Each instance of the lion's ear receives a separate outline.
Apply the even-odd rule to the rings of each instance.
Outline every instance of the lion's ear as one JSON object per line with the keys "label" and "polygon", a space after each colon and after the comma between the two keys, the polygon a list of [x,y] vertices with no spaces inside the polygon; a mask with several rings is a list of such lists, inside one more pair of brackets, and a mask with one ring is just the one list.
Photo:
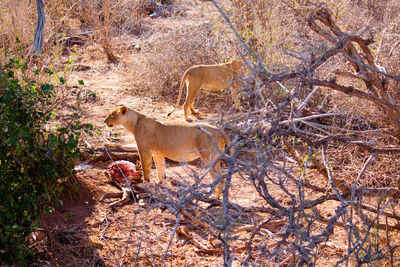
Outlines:
{"label": "lion's ear", "polygon": [[120,108],[120,112],[124,115],[126,114],[128,110],[127,107],[123,106]]}

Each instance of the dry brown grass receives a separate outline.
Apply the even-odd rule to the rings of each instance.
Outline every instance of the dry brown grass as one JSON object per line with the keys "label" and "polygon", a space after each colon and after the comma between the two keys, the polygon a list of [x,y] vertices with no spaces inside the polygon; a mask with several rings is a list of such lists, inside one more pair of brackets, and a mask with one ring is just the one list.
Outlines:
{"label": "dry brown grass", "polygon": [[214,24],[207,22],[197,24],[181,26],[167,29],[154,35],[141,44],[142,50],[140,54],[135,59],[139,67],[132,69],[129,79],[134,88],[134,92],[157,97],[163,97],[168,96],[174,99],[176,98],[181,78],[185,70],[193,65],[204,64],[213,64],[227,60],[232,56],[232,48],[226,49],[227,41],[221,38],[214,29]]}
{"label": "dry brown grass", "polygon": [[[3,1],[0,5],[0,17],[2,18],[0,22],[0,46],[2,49],[7,48],[8,52],[20,58],[26,57],[29,52],[30,46],[33,39],[34,29],[36,22],[36,10],[35,3],[28,3],[28,1]],[[49,33],[49,28],[46,26],[46,33]]]}

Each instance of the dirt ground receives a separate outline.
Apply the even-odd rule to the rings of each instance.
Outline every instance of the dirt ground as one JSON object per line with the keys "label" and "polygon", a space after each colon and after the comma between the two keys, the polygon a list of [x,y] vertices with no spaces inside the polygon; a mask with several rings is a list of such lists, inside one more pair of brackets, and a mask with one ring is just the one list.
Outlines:
{"label": "dirt ground", "polygon": [[[140,266],[160,265],[173,266],[219,266],[223,264],[223,248],[213,236],[210,230],[198,225],[189,218],[181,217],[181,232],[170,242],[176,223],[176,217],[173,212],[157,207],[157,203],[146,201],[140,203],[130,202],[112,209],[104,202],[99,201],[103,193],[119,191],[104,173],[111,160],[107,159],[92,161],[98,154],[92,154],[84,158],[78,166],[90,165],[88,169],[79,169],[71,184],[79,184],[75,192],[70,190],[63,195],[64,205],[51,214],[42,217],[42,227],[35,235],[32,244],[35,248],[38,263],[53,266],[132,266],[136,264]],[[183,110],[176,111],[170,119],[165,116],[171,111],[176,100],[175,97],[159,97],[143,94],[134,94],[141,88],[132,88],[130,81],[133,77],[127,77],[131,69],[142,67],[134,60],[140,52],[129,48],[136,44],[141,45],[150,34],[143,36],[122,36],[114,46],[119,61],[114,65],[107,62],[100,46],[93,44],[86,44],[77,51],[77,69],[69,76],[67,91],[61,110],[66,116],[73,111],[72,105],[77,106],[82,123],[93,124],[95,135],[83,134],[82,139],[87,150],[101,148],[107,143],[125,145],[134,144],[134,137],[121,126],[108,129],[103,122],[109,111],[122,104],[164,122],[183,122]],[[250,182],[234,176],[232,189],[230,193],[231,201],[249,208],[260,200]],[[173,23],[200,23],[207,20],[207,14],[216,14],[212,4],[208,2],[198,5],[193,1],[182,1],[186,13]],[[201,118],[218,117],[218,111],[229,108],[229,101],[222,96],[202,95],[211,102],[197,101],[197,106],[200,110]],[[190,181],[189,173],[202,167],[198,160],[186,166],[167,161],[167,181],[165,187],[174,190],[171,180],[185,179]],[[251,231],[243,231],[238,234],[231,251],[235,259],[232,265],[237,266],[244,259],[246,250],[244,239],[250,235]],[[250,213],[246,215],[236,215],[237,227],[248,226],[265,219],[268,214]],[[325,248],[326,260],[317,263],[323,267],[345,251],[338,245]],[[149,19],[148,27],[152,27],[151,32],[157,32],[157,27],[173,26],[168,18]],[[261,239],[272,244],[275,242],[269,232],[279,232],[279,225],[265,230]],[[216,217],[222,212],[220,208],[214,207],[207,211]],[[185,230],[205,247],[200,249],[198,245],[184,234]],[[333,212],[336,206],[327,204],[325,213]],[[340,233],[337,240],[330,241],[340,245]],[[153,165],[152,173],[153,177],[157,174]],[[83,80],[84,85],[79,85],[79,80]],[[269,265],[266,261],[258,265]],[[205,210],[207,205],[202,205]]]}

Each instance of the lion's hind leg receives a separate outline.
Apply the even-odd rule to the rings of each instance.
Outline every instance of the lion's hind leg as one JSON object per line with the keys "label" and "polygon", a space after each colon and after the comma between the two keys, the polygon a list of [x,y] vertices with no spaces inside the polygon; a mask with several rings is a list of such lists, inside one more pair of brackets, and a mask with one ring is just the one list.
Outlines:
{"label": "lion's hind leg", "polygon": [[148,152],[140,152],[144,149],[139,149],[140,160],[143,170],[143,179],[145,182],[149,182],[150,173],[151,173],[152,158],[152,154]]}
{"label": "lion's hind leg", "polygon": [[200,89],[200,87],[192,85],[189,83],[187,87],[187,94],[185,102],[183,106],[185,118],[185,120],[188,120],[188,109],[190,108],[192,114],[198,114],[199,112],[198,110],[194,108],[194,104],[195,98],[197,94]]}
{"label": "lion's hind leg", "polygon": [[[219,179],[222,177],[222,173],[220,167],[220,162],[217,162],[214,166],[212,170],[211,169],[211,174],[214,180]],[[215,195],[217,199],[221,198],[223,187],[224,189],[225,183],[225,178],[222,178],[221,182],[216,186],[215,191]]]}
{"label": "lion's hind leg", "polygon": [[[209,151],[204,151],[200,153],[204,164],[208,169],[217,157],[211,155],[216,154]],[[210,171],[210,173],[214,181],[221,178],[222,176],[222,172],[220,166],[220,162],[218,161],[213,167]],[[223,187],[224,189],[225,181],[223,177],[220,183],[216,186],[214,190],[215,196],[217,199],[221,198]]]}

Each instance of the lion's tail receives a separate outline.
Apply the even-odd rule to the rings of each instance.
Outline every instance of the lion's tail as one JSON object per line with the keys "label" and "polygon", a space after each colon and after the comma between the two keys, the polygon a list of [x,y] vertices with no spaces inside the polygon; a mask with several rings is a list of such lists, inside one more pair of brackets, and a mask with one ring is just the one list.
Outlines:
{"label": "lion's tail", "polygon": [[170,113],[168,113],[167,117],[168,117],[178,108],[179,104],[181,98],[184,85],[185,85],[188,78],[188,70],[186,70],[186,71],[182,77],[180,85],[179,90],[178,98],[174,108]]}

